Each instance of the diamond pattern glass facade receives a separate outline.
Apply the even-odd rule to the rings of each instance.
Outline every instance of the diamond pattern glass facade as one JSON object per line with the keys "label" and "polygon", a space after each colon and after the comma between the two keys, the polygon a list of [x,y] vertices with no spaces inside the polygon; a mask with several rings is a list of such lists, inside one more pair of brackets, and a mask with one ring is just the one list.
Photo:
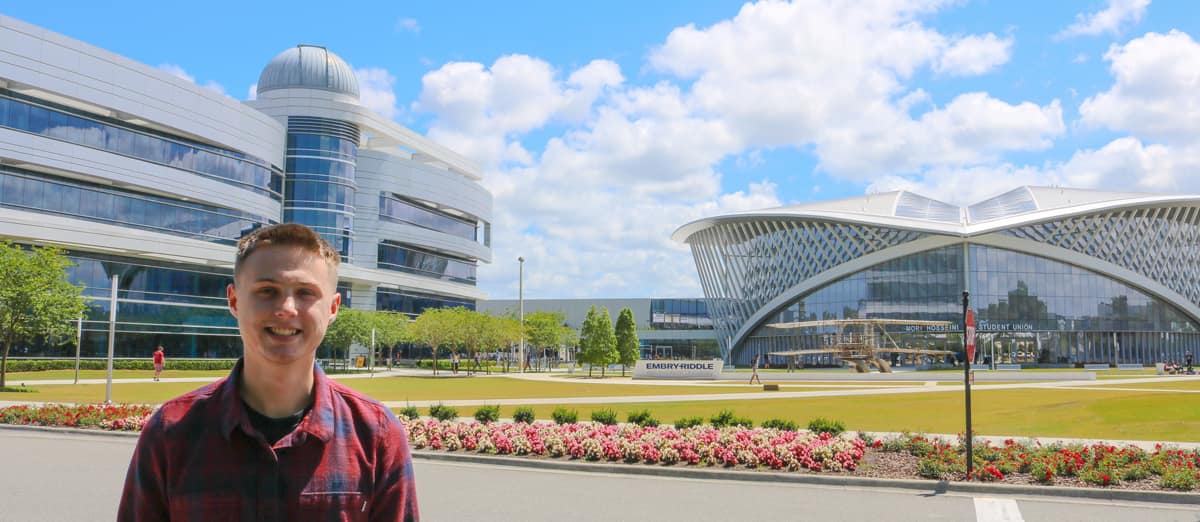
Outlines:
{"label": "diamond pattern glass facade", "polygon": [[[746,364],[757,354],[777,350],[818,347],[825,330],[795,331],[767,328],[765,324],[831,318],[894,318],[961,321],[961,290],[968,289],[980,321],[978,342],[986,356],[1002,361],[1034,364],[1133,363],[1178,362],[1200,347],[1200,198],[1022,188],[963,209],[964,222],[951,225],[954,209],[899,192],[891,209],[866,208],[864,197],[836,207],[830,204],[710,218],[682,227],[676,238],[690,245],[725,358],[736,364]],[[871,253],[882,253],[883,262],[829,282],[786,301],[781,296],[808,281]],[[961,345],[961,334],[954,329],[940,332],[898,331],[903,344],[954,350]],[[956,244],[901,256],[887,256],[889,250],[921,238],[954,239]],[[988,221],[1029,216],[1028,220],[1000,229],[986,226]],[[1029,247],[1032,242],[1058,248]],[[929,224],[912,224],[914,218]]]}

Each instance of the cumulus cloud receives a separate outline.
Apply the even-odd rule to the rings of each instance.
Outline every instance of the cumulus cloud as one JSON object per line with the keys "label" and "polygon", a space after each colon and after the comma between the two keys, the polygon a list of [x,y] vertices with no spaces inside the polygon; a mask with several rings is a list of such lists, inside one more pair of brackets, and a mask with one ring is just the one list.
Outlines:
{"label": "cumulus cloud", "polygon": [[1200,74],[1200,45],[1186,33],[1172,31],[1166,34],[1149,33],[1122,46],[1112,46],[1105,55],[1105,60],[1111,62],[1110,70],[1115,80],[1112,88],[1085,100],[1079,108],[1083,123],[1116,130],[1131,132],[1141,136],[1171,142],[1194,142],[1200,134]]}
{"label": "cumulus cloud", "polygon": [[1106,9],[1093,13],[1083,13],[1076,15],[1076,21],[1058,33],[1056,37],[1061,39],[1077,36],[1093,36],[1106,33],[1116,34],[1124,24],[1137,24],[1144,16],[1151,0],[1109,0]]}
{"label": "cumulus cloud", "polygon": [[953,76],[968,76],[981,75],[989,72],[1009,61],[1013,44],[1013,38],[1001,39],[994,34],[990,33],[983,35],[971,35],[960,38],[949,45],[940,56],[934,66],[934,71]]}
{"label": "cumulus cloud", "polygon": [[764,150],[794,147],[815,154],[819,168],[838,180],[871,185],[873,191],[904,185],[937,197],[954,190],[979,199],[1018,184],[1045,184],[1062,175],[1058,166],[996,166],[1008,152],[1045,150],[1066,130],[1060,101],[1003,100],[981,91],[938,98],[911,83],[914,76],[925,71],[951,77],[990,73],[1009,61],[1015,39],[990,33],[947,36],[923,24],[923,18],[951,1],[877,0],[867,4],[830,0],[746,3],[734,17],[708,27],[678,27],[647,55],[646,68],[657,75],[653,83],[630,84],[617,63],[600,59],[566,71],[532,55],[504,55],[490,64],[452,61],[425,75],[413,111],[430,114],[429,136],[485,165],[484,184],[494,193],[494,264],[481,266],[478,277],[495,296],[516,295],[517,256],[525,257],[526,297],[700,296],[689,249],[668,239],[679,225],[710,215],[780,206],[779,187],[768,181],[731,185],[719,168],[728,157],[752,165]]}
{"label": "cumulus cloud", "polygon": [[362,105],[390,119],[395,119],[399,112],[396,102],[394,86],[397,79],[384,68],[363,68],[354,70],[359,85],[360,99]]}
{"label": "cumulus cloud", "polygon": [[[919,15],[941,3],[880,2],[870,7],[852,3],[814,0],[807,2],[746,4],[734,18],[701,30],[691,26],[675,29],[648,59],[653,68],[694,83],[685,100],[686,109],[714,115],[746,143],[761,146],[817,146],[821,167],[838,176],[861,181],[902,169],[909,171],[931,165],[987,160],[1002,151],[1040,149],[1064,129],[1057,101],[1040,107],[1029,102],[1011,104],[984,95],[954,100],[950,106],[915,117],[909,112],[929,97],[923,90],[906,88],[906,83],[919,67],[950,75],[981,75],[1008,61],[1014,40],[990,33],[949,38],[921,24]],[[995,138],[982,150],[971,149],[977,135]],[[958,113],[981,117],[968,123],[954,124]]]}
{"label": "cumulus cloud", "polygon": [[[158,65],[158,69],[189,82],[195,84],[197,83],[195,77],[187,72],[184,68],[178,65],[166,63]],[[217,82],[210,80],[203,83],[201,86],[218,93],[224,95],[226,94],[224,87]]]}

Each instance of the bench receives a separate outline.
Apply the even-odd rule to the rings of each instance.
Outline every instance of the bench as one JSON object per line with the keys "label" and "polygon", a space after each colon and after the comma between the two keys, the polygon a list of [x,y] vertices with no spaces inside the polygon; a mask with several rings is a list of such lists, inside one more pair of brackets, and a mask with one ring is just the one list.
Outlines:
{"label": "bench", "polygon": [[777,384],[764,384],[763,387],[763,391],[779,391],[779,385]]}
{"label": "bench", "polygon": [[996,371],[1021,371],[1021,364],[996,364]]}
{"label": "bench", "polygon": [[1117,370],[1142,370],[1144,366],[1138,364],[1129,363],[1131,364],[1117,364]]}
{"label": "bench", "polygon": [[1084,364],[1084,369],[1091,371],[1100,371],[1109,370],[1110,368],[1108,364]]}

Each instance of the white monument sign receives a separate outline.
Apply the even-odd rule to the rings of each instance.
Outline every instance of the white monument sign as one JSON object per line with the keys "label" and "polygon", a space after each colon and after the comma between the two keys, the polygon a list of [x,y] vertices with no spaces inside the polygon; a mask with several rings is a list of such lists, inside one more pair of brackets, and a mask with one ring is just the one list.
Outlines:
{"label": "white monument sign", "polygon": [[723,361],[719,359],[709,360],[638,360],[633,371],[633,379],[704,379],[717,380],[720,376],[723,366]]}

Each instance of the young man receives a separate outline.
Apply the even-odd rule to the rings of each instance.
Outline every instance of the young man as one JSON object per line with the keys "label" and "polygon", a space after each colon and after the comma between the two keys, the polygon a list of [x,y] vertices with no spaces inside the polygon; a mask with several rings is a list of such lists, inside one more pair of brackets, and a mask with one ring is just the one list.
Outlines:
{"label": "young man", "polygon": [[758,372],[759,365],[760,359],[760,355],[756,355],[753,361],[752,370],[752,374],[750,378],[749,384],[753,384],[758,380],[758,384],[762,384]]}
{"label": "young man", "polygon": [[153,354],[152,358],[155,372],[154,379],[156,382],[160,380],[160,376],[164,366],[165,360],[164,348],[159,344]]}
{"label": "young man", "polygon": [[385,406],[327,378],[314,364],[315,351],[338,310],[340,296],[336,291],[338,254],[312,230],[294,223],[261,228],[239,241],[233,283],[227,289],[229,310],[236,317],[245,352],[228,377],[165,403],[149,420],[139,439],[128,472],[118,514],[120,521],[186,520],[418,520],[410,452],[402,425]]}

